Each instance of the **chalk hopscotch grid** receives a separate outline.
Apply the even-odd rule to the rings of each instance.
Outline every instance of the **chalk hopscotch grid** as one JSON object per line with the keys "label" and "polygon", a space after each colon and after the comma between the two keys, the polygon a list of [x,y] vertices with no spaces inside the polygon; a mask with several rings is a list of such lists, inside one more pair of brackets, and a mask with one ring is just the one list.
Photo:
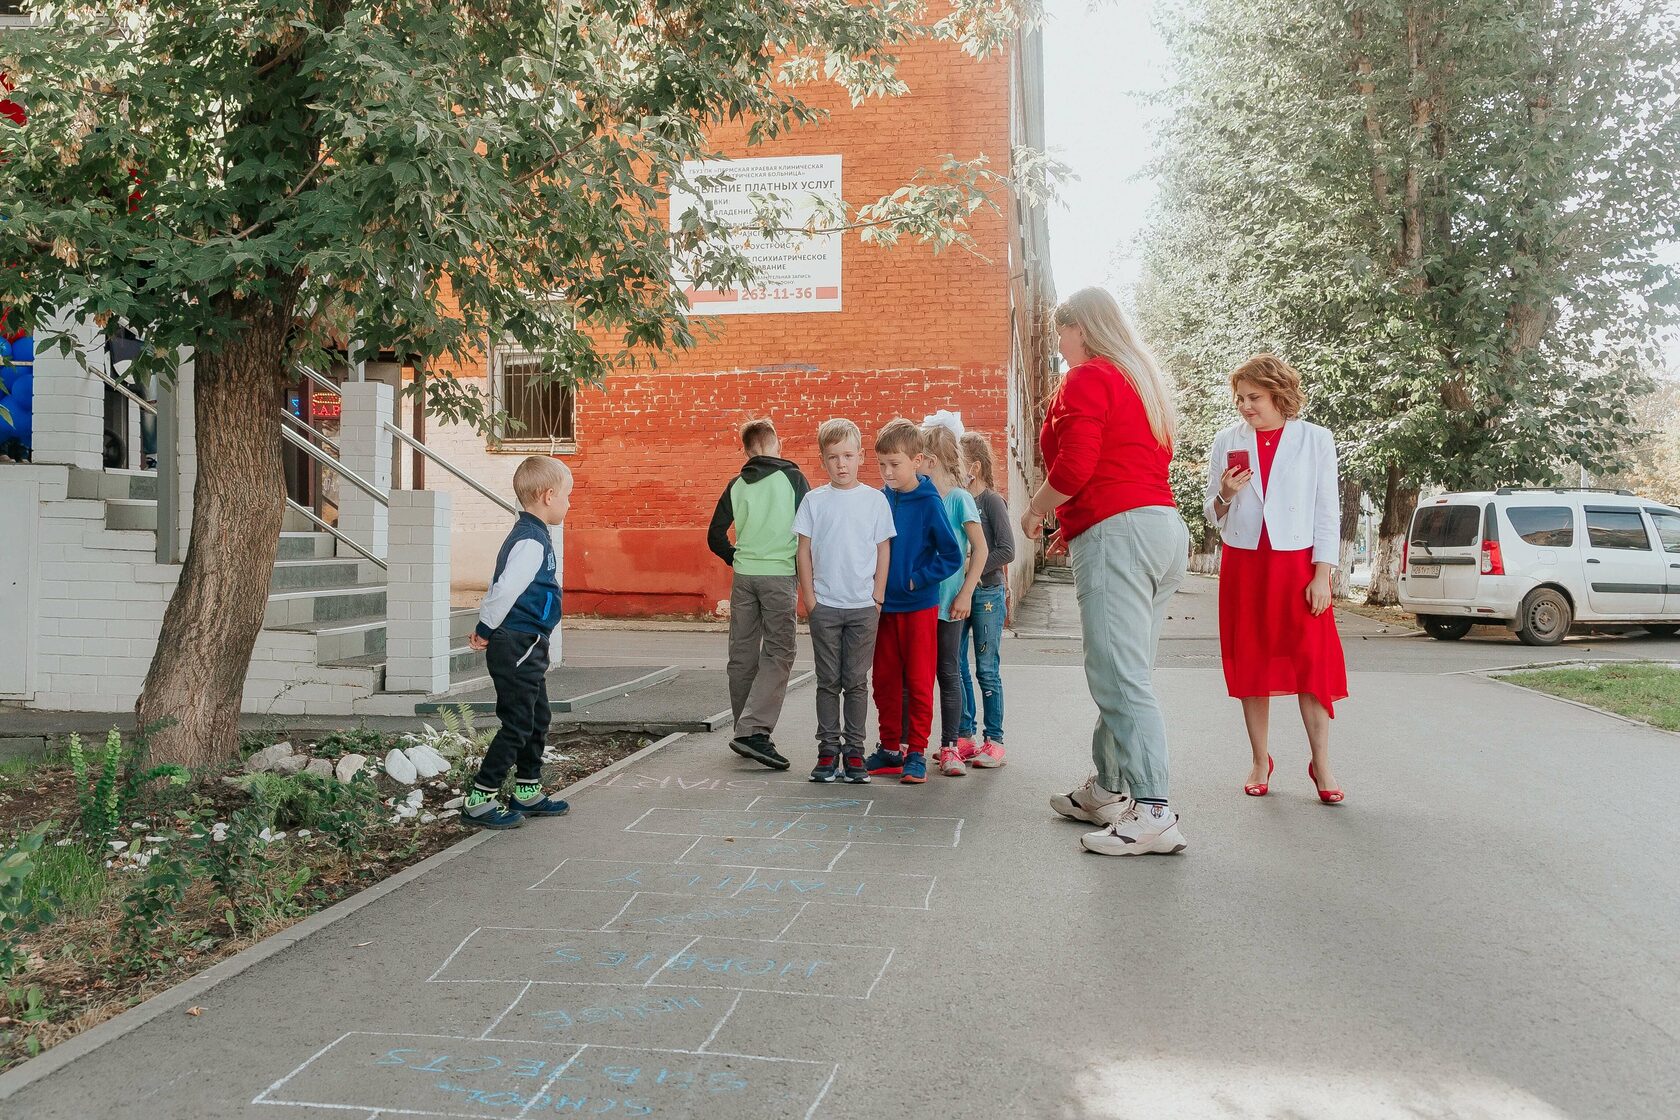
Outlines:
{"label": "chalk hopscotch grid", "polygon": [[[731,813],[745,813],[751,810],[701,809],[685,806],[651,806],[622,830],[643,835],[661,835],[685,837],[697,836],[693,831],[666,831],[637,828],[640,822],[654,812],[705,813],[715,815]],[[940,844],[919,844],[896,840],[863,840],[853,839],[843,843],[885,846],[918,847],[937,849],[947,846]],[[953,841],[948,847],[955,848],[960,842],[961,829],[966,818],[935,816],[913,816],[906,814],[905,818],[926,821],[954,821]],[[824,815],[820,813],[798,813],[786,825],[765,839],[779,839],[785,837],[788,831],[806,823],[806,817],[813,817],[821,821]],[[710,834],[700,833],[701,839]]]}
{"label": "chalk hopscotch grid", "polygon": [[[832,869],[790,868],[757,865],[685,864],[657,861],[613,860],[599,860],[588,857],[567,857],[527,891],[575,891],[616,894],[629,892],[666,897],[709,897],[676,891],[651,890],[635,885],[624,887],[546,887],[542,885],[559,873],[568,863],[638,863],[645,867],[670,868],[686,871],[697,868],[713,871],[751,871],[740,888],[720,898],[733,900],[751,887],[759,872],[781,872],[795,874],[833,873]],[[886,872],[860,872],[855,874],[866,882],[875,879],[900,878],[927,878],[928,886],[921,904],[914,906],[895,903],[883,903],[838,901],[830,898],[803,900],[807,903],[822,903],[831,905],[876,907],[886,909],[929,910],[938,875],[933,874]]]}
{"label": "chalk hopscotch grid", "polygon": [[[896,953],[896,946],[829,942],[791,942],[770,938],[754,938],[702,935],[694,938],[680,950],[672,954],[642,987],[767,993],[808,998],[869,1000],[885,975]],[[877,975],[863,995],[854,996],[713,984],[654,984],[656,977],[699,941],[708,938],[712,940],[843,949],[885,949],[886,954]],[[626,987],[623,981],[539,980],[522,981],[499,979],[482,980],[472,979],[438,979],[457,955],[481,932],[552,932],[590,934],[613,931],[559,927],[491,927],[476,927],[445,959],[443,964],[424,982],[446,984],[501,984],[524,983],[528,986]],[[644,936],[674,936],[663,934],[645,934]],[[353,1034],[377,1032],[349,1032]]]}
{"label": "chalk hopscotch grid", "polygon": [[[853,842],[815,841],[796,841],[813,845],[828,844],[832,845],[838,843],[839,849],[824,868],[801,868],[762,866],[757,870],[795,871],[832,873],[841,859],[851,848]],[[708,839],[720,839],[715,837],[698,836],[674,861],[675,865],[686,866],[715,867],[722,866],[748,866],[746,865],[729,865],[698,863],[691,864],[683,862],[700,843]],[[662,835],[664,834],[643,833],[649,835]]]}
{"label": "chalk hopscotch grid", "polygon": [[[367,1105],[268,1099],[271,1094],[277,1092],[321,1057],[348,1039],[357,1035],[387,1038],[422,1038],[449,1041],[483,1041],[516,1042],[521,1040],[494,1040],[472,1039],[464,1036],[414,1032],[349,1031],[343,1034],[253,1098],[252,1104],[285,1107],[300,1107],[365,1113],[364,1120],[387,1115],[406,1115],[444,1117],[456,1120],[504,1120],[506,1113],[493,1114],[396,1108],[387,1106],[370,1109]],[[591,1043],[579,1045],[571,1056],[557,1068],[514,1119],[521,1120],[578,1059],[590,1050],[622,1050],[643,1053],[675,1054],[692,1057],[741,1059],[793,1065],[830,1066],[829,1075],[805,1116],[805,1120],[814,1116],[838,1074],[841,1065],[813,1060],[757,1055],[704,1049],[717,1036],[716,1030],[699,1049],[661,1048]],[[740,1003],[739,997],[724,1018]]]}
{"label": "chalk hopscotch grid", "polygon": [[[775,794],[762,794],[754,797],[744,810],[715,810],[725,812],[748,811],[776,811],[772,808],[758,810],[758,803],[768,798],[778,800],[797,800],[814,805],[826,802],[837,805],[862,805],[862,812],[856,815],[867,816],[871,814],[876,803],[875,799],[869,798],[796,798]],[[815,813],[823,810],[810,810]]]}

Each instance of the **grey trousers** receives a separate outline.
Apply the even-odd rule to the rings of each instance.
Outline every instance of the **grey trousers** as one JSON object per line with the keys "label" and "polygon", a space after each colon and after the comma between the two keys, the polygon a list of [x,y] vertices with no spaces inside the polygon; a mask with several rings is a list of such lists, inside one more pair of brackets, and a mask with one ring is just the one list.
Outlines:
{"label": "grey trousers", "polygon": [[872,666],[880,616],[879,608],[843,609],[818,604],[810,611],[809,620],[817,683],[817,735],[820,754],[861,754],[866,736],[869,701],[868,675]]}
{"label": "grey trousers", "polygon": [[937,635],[938,646],[937,679],[939,688],[941,719],[941,747],[954,745],[960,736],[963,706],[961,648],[961,640],[966,621],[942,621],[938,622]]}
{"label": "grey trousers", "polygon": [[1151,678],[1168,601],[1183,583],[1187,565],[1188,531],[1176,508],[1144,507],[1114,515],[1075,537],[1070,546],[1080,612],[1087,683],[1100,715],[1092,738],[1092,756],[1101,786],[1112,792],[1129,791],[1134,798],[1168,798],[1169,770],[1166,728]]}
{"label": "grey trousers", "polygon": [[797,578],[793,576],[734,575],[731,595],[728,676],[735,733],[739,738],[756,734],[770,735],[779,719],[796,653],[796,618]]}

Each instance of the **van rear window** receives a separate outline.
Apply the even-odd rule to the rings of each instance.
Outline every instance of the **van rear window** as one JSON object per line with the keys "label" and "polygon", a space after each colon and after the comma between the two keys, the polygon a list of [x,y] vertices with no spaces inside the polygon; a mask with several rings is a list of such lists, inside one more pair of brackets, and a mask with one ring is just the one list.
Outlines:
{"label": "van rear window", "polygon": [[1566,548],[1573,546],[1574,526],[1573,510],[1569,507],[1514,506],[1506,508],[1505,513],[1513,528],[1525,542],[1539,547]]}
{"label": "van rear window", "polygon": [[1481,521],[1480,507],[1469,505],[1434,505],[1418,510],[1414,519],[1411,543],[1424,545],[1432,549],[1466,547],[1476,543]]}

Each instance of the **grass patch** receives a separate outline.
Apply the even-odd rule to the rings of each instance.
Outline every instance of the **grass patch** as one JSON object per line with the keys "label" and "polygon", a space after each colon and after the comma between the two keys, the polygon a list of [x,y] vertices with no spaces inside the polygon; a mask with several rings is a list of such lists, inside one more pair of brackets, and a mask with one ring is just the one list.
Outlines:
{"label": "grass patch", "polygon": [[44,893],[55,899],[60,914],[69,917],[83,917],[93,913],[105,896],[108,882],[102,854],[93,854],[80,844],[59,845],[55,843],[42,848],[35,859],[33,868],[25,884],[26,889]]}
{"label": "grass patch", "polygon": [[1664,664],[1636,663],[1632,664],[1606,664],[1593,669],[1579,668],[1531,671],[1508,675],[1501,679],[1541,692],[1594,706],[1670,731],[1680,731],[1680,668]]}

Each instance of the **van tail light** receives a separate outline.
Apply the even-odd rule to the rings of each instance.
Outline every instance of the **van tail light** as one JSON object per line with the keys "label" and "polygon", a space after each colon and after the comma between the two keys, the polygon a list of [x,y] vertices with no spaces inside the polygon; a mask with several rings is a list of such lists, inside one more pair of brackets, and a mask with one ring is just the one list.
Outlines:
{"label": "van tail light", "polygon": [[1505,571],[1500,543],[1496,541],[1483,541],[1480,562],[1480,573],[1485,575],[1504,576]]}
{"label": "van tail light", "polygon": [[1400,561],[1400,574],[1405,575],[1408,569],[1410,541],[1403,543]]}

